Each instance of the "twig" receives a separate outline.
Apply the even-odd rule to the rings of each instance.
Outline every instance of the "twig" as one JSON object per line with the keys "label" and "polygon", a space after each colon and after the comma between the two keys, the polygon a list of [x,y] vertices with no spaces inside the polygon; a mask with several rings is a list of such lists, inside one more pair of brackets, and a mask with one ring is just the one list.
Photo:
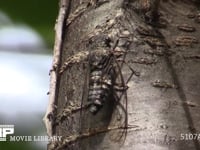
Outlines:
{"label": "twig", "polygon": [[63,139],[61,145],[57,145],[58,143],[54,145],[56,145],[58,146],[54,149],[56,150],[60,150],[67,146],[68,145],[75,142],[80,139],[89,138],[87,137],[95,136],[95,135],[107,132],[114,130],[121,129],[131,129],[136,128],[134,129],[138,130],[138,126],[136,125],[130,125],[126,127],[122,126],[112,126],[105,128],[96,128],[85,132],[80,134],[74,135],[69,136]]}
{"label": "twig", "polygon": [[68,7],[70,3],[70,1],[66,0],[61,0],[60,3],[60,9],[57,21],[55,28],[56,33],[55,34],[55,38],[54,53],[52,66],[53,70],[51,70],[50,79],[50,88],[49,99],[49,103],[47,108],[46,113],[43,119],[44,122],[47,130],[47,134],[50,136],[54,135],[53,134],[53,127],[55,108],[55,103],[57,80],[58,76],[57,75],[57,67],[60,62],[60,55],[62,47],[63,41],[63,37],[64,33],[63,33],[65,25],[66,16],[67,16]]}

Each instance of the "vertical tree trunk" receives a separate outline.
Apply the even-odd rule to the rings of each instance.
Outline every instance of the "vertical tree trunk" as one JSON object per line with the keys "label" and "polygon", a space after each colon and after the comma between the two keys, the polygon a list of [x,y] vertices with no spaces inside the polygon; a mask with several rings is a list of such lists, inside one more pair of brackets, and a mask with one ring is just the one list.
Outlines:
{"label": "vertical tree trunk", "polygon": [[[117,150],[121,149],[126,150],[142,150],[146,149],[157,150],[171,149],[169,150],[179,150],[200,149],[199,142],[200,136],[198,136],[200,122],[199,119],[200,115],[199,111],[200,107],[199,95],[200,87],[200,75],[199,30],[200,16],[198,10],[198,2],[187,0],[97,0],[84,0],[80,1],[76,0],[62,0],[60,6],[60,11],[56,30],[57,34],[55,49],[53,69],[51,75],[50,104],[44,119],[45,120],[49,135],[56,135],[63,136],[62,141],[49,143],[48,149],[81,149],[86,150],[101,149]],[[89,112],[88,101],[88,93],[91,82],[91,60],[96,59],[97,52],[102,56],[108,55],[114,59],[110,65],[117,70],[116,81],[112,82],[112,88],[110,88],[109,96],[97,114],[93,114]],[[124,54],[118,59],[117,51]],[[118,86],[118,90],[114,87],[117,82],[122,86]]]}

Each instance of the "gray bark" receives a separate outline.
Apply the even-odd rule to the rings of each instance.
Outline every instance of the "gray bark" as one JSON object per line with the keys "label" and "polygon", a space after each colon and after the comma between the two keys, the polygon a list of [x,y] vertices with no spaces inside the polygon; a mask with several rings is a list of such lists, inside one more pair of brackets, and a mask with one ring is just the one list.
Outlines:
{"label": "gray bark", "polygon": [[[53,111],[47,111],[45,119],[51,123],[51,131],[50,135],[56,135],[63,136],[62,142],[53,142],[49,143],[48,149],[82,149],[88,150],[92,149],[127,150],[143,150],[147,149],[156,150],[200,150],[199,142],[200,138],[189,134],[198,135],[200,128],[200,103],[199,99],[200,95],[200,75],[199,32],[200,16],[198,10],[198,3],[194,1],[189,1],[173,0],[163,1],[156,0],[152,1],[144,0],[115,0],[92,2],[87,0],[80,2],[77,0],[68,1],[63,0],[61,3],[66,2],[65,7],[66,14],[63,21],[64,25],[60,42],[60,54],[55,56],[60,59],[52,72],[56,78],[53,78],[55,87],[50,89],[50,96],[55,106]],[[141,75],[134,74],[126,85],[130,88],[123,91],[116,91],[120,100],[118,104],[114,98],[109,99],[95,116],[89,112],[87,107],[83,108],[87,103],[89,75],[88,54],[98,50],[111,50],[117,40],[118,42],[115,49],[119,49],[125,51],[125,61],[118,61],[122,74],[118,76],[117,81],[122,82],[122,77],[126,82],[131,74],[131,70],[128,65]],[[55,95],[53,101],[51,95]],[[128,104],[126,109],[126,99]]]}

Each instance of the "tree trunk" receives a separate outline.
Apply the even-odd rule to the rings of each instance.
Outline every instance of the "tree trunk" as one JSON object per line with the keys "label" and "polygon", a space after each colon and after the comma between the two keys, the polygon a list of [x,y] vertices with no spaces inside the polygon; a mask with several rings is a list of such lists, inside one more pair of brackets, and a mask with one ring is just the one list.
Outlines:
{"label": "tree trunk", "polygon": [[[54,57],[53,68],[51,73],[50,103],[44,119],[46,124],[49,135],[58,135],[63,137],[61,142],[49,142],[48,149],[57,149],[61,150],[65,149],[100,150],[104,149],[115,150],[143,150],[147,149],[156,150],[187,150],[200,149],[199,143],[200,137],[199,133],[200,127],[199,117],[200,103],[199,99],[200,95],[200,73],[199,32],[200,15],[198,11],[199,3],[189,0],[90,0],[70,0],[62,0],[60,3],[60,11],[56,28],[56,42],[54,50]],[[100,55],[100,58],[108,58],[110,63],[105,65],[102,72],[104,73],[104,77],[109,77],[113,78],[111,85],[102,81],[96,84],[107,85],[109,88],[102,90],[106,99],[101,109],[98,104],[98,112],[95,114],[91,113],[91,105],[88,101],[90,96],[89,91],[97,92],[91,78],[96,76],[92,76],[92,65]],[[111,68],[112,72],[104,72],[106,67]]]}

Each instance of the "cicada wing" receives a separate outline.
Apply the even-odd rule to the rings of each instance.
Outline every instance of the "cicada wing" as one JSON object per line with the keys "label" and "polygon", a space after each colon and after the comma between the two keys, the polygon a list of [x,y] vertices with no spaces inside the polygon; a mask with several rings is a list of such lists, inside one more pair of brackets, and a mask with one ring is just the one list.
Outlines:
{"label": "cicada wing", "polygon": [[80,106],[81,107],[80,112],[80,120],[79,118],[80,126],[80,133],[84,132],[86,128],[84,121],[87,116],[86,116],[88,105],[88,96],[89,86],[89,82],[90,68],[88,60],[86,64],[85,62],[86,68],[85,66],[84,77],[85,75],[84,79],[84,83],[82,89],[81,103]]}
{"label": "cicada wing", "polygon": [[116,101],[115,108],[112,115],[112,119],[110,125],[110,127],[114,129],[110,133],[110,139],[116,142],[123,142],[126,136],[127,126],[128,119],[127,116],[127,100],[126,96],[122,95],[119,92],[115,94],[115,99]]}
{"label": "cicada wing", "polygon": [[[116,127],[116,130],[111,131],[110,136],[111,139],[117,142],[124,141],[124,140],[126,136],[126,131],[128,124],[127,105],[127,91],[126,93],[127,87],[125,80],[124,82],[123,72],[122,74],[123,61],[119,62],[118,62],[116,58],[114,58],[115,70],[117,75],[116,76],[116,82],[113,89],[113,94],[115,101],[115,107],[112,118],[111,125]],[[124,60],[125,58],[125,54],[123,58]]]}

